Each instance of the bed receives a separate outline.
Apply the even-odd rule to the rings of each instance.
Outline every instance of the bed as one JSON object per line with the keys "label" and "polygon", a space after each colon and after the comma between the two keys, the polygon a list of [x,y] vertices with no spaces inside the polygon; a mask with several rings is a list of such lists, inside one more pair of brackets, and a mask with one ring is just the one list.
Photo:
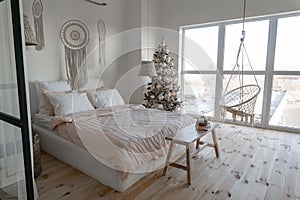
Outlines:
{"label": "bed", "polygon": [[[101,183],[121,192],[128,188],[143,177],[155,170],[161,169],[165,163],[168,146],[168,142],[164,140],[165,135],[173,134],[178,130],[195,122],[192,118],[178,114],[146,109],[138,105],[120,105],[92,110],[76,112],[76,114],[63,115],[59,117],[52,116],[39,112],[39,105],[38,101],[41,96],[36,88],[36,83],[30,82],[30,99],[31,111],[33,122],[33,130],[39,133],[41,140],[41,147],[43,151],[66,163],[92,177]],[[173,155],[173,159],[177,159],[184,152],[184,148],[177,148]],[[129,124],[128,118],[134,118],[134,124]],[[101,128],[101,133],[94,134],[95,130]],[[109,149],[111,144],[115,148]],[[151,119],[150,125],[147,119]],[[162,123],[165,118],[166,124]],[[67,86],[63,90],[68,90]],[[145,125],[141,124],[145,120]],[[160,135],[155,133],[160,131]],[[89,130],[95,129],[93,132]]]}

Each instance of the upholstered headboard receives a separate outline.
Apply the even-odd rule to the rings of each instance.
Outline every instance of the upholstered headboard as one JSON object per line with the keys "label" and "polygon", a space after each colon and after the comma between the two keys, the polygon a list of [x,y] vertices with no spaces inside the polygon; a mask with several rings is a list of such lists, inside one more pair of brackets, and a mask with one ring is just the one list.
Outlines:
{"label": "upholstered headboard", "polygon": [[38,102],[36,92],[35,82],[29,82],[29,90],[30,100],[30,104],[31,118],[33,118],[33,117],[37,112],[38,114]]}
{"label": "upholstered headboard", "polygon": [[[42,89],[46,89],[52,91],[69,91],[70,89],[69,84],[68,86],[67,81],[30,81],[29,84],[30,105],[31,117],[32,118],[33,118],[35,114],[39,112],[39,107],[41,106],[40,102],[43,97],[41,93],[42,93]],[[103,86],[104,85],[102,80],[94,79],[90,79],[88,84],[81,90],[90,90],[98,88]],[[40,94],[37,94],[38,90]]]}

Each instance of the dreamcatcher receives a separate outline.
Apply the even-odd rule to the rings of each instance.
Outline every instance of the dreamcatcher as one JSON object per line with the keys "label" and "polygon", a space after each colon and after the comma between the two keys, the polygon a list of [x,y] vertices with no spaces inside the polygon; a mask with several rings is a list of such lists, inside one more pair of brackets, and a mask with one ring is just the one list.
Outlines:
{"label": "dreamcatcher", "polygon": [[37,45],[36,46],[36,50],[42,50],[42,49],[45,45],[44,39],[43,22],[43,5],[41,0],[34,0],[32,7],[32,10],[34,18],[34,24],[36,36]]}
{"label": "dreamcatcher", "polygon": [[[236,121],[238,116],[243,121],[248,124],[248,119],[250,119],[250,124],[253,125],[254,121],[254,110],[258,94],[259,94],[261,89],[259,85],[256,77],[253,72],[253,68],[250,61],[248,54],[246,50],[244,42],[245,38],[245,32],[244,28],[245,22],[246,0],[244,0],[243,23],[242,36],[240,40],[240,43],[237,55],[235,64],[232,72],[224,91],[224,93],[221,104],[221,113],[224,118],[227,112],[232,114],[233,121]],[[255,80],[255,84],[250,84],[244,85],[244,77],[245,57],[248,62]],[[238,76],[239,87],[233,89],[228,92],[228,87],[234,73]]]}
{"label": "dreamcatcher", "polygon": [[105,42],[106,38],[106,27],[104,22],[101,18],[98,22],[97,26],[99,38],[99,63],[103,65],[101,66],[106,66],[106,61],[105,52],[106,46]]}
{"label": "dreamcatcher", "polygon": [[65,47],[65,59],[67,75],[68,80],[72,90],[77,90],[83,87],[87,84],[88,80],[87,72],[87,68],[85,60],[86,58],[86,46],[89,41],[89,32],[87,27],[81,22],[77,20],[69,20],[62,26],[60,36],[61,36],[61,40]]}

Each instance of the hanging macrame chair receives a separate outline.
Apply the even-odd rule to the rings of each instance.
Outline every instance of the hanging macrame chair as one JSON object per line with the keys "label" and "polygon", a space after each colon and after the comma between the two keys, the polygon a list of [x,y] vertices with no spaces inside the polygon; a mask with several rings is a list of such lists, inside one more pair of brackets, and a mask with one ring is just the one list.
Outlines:
{"label": "hanging macrame chair", "polygon": [[[249,57],[244,44],[245,34],[244,26],[245,22],[246,0],[244,0],[243,26],[242,34],[235,64],[232,71],[231,75],[226,85],[221,103],[221,115],[224,119],[226,117],[226,113],[232,113],[232,118],[234,122],[239,118],[242,122],[247,123],[249,122],[252,126],[254,122],[254,110],[258,94],[260,93],[261,89],[259,85],[256,77],[253,72],[253,68],[250,61]],[[244,85],[244,57],[246,57],[250,67],[255,80],[256,84],[250,84]],[[238,77],[239,87],[233,89],[228,91],[229,84],[232,79],[233,75],[237,75]]]}

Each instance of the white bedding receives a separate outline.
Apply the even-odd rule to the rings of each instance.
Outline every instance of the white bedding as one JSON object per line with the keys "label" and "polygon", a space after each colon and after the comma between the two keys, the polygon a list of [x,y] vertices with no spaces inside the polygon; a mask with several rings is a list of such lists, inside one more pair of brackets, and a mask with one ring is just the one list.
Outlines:
{"label": "white bedding", "polygon": [[[98,109],[94,111],[87,111],[64,116],[60,116],[53,118],[53,127],[56,127],[60,135],[64,138],[86,149],[101,162],[119,171],[129,173],[143,173],[139,169],[144,163],[148,163],[152,160],[156,160],[166,155],[169,144],[164,137],[175,134],[181,129],[195,122],[193,118],[182,114],[149,109],[145,109],[143,106],[131,105],[120,106]],[[156,170],[155,166],[149,166],[151,170]]]}
{"label": "white bedding", "polygon": [[[125,178],[120,176],[120,174],[117,170],[108,167],[100,162],[89,153],[89,152],[75,144],[69,141],[64,139],[55,132],[51,131],[48,129],[38,126],[40,125],[33,124],[34,131],[38,132],[40,136],[41,140],[41,147],[43,151],[68,164],[73,167],[97,180],[101,183],[105,185],[109,186],[117,191],[121,192],[125,190],[152,171],[147,171],[147,167],[150,165],[160,166],[161,169],[164,165],[166,160],[166,156],[159,158],[161,159],[151,161],[150,163],[146,163],[142,166],[140,171],[144,171],[147,173],[142,173],[128,174]],[[180,145],[181,146],[176,147],[174,152],[176,157],[183,154],[185,150],[184,146]]]}
{"label": "white bedding", "polygon": [[[78,136],[72,139],[60,136],[57,132],[49,131],[53,128],[52,121],[53,118],[45,114],[36,114],[34,118],[34,129],[40,133],[42,150],[67,163],[77,169],[89,175],[104,184],[109,186],[118,191],[123,191],[139,180],[141,178],[154,170],[158,170],[164,167],[168,145],[165,145],[162,149],[162,154],[153,157],[146,162],[144,161],[140,162],[138,158],[133,162],[139,161],[139,165],[135,165],[135,173],[129,173],[133,170],[128,170],[128,166],[133,161],[131,156],[127,157],[128,160],[120,160],[116,159],[119,164],[124,164],[128,173],[120,172],[120,168],[113,167],[108,163],[103,162],[103,160],[99,161],[98,155],[82,146],[78,145],[74,140],[78,139]],[[176,159],[185,152],[184,146],[180,145],[175,147],[171,160],[175,160]],[[143,128],[134,127],[132,132],[127,132],[130,134],[127,137],[135,138],[136,131],[140,131],[142,135],[147,136],[152,134],[146,131],[142,132]],[[106,112],[102,112],[103,120],[110,119],[104,115],[111,113],[106,111],[112,108],[105,108]],[[95,148],[101,151],[99,140],[95,140]],[[128,124],[128,120],[120,121],[123,125],[121,127],[125,128],[124,124]],[[91,111],[85,112],[87,115],[81,119],[90,116]],[[145,120],[145,118],[140,117],[141,121]],[[167,128],[172,129],[172,124]],[[188,118],[189,120],[194,121],[192,118]],[[125,115],[130,116],[130,112]],[[107,128],[112,125],[107,124]],[[125,139],[124,134],[121,138]],[[85,124],[83,121],[79,124]],[[160,118],[164,118],[164,116],[160,116]],[[71,125],[71,123],[63,123]]]}
{"label": "white bedding", "polygon": [[47,130],[51,130],[52,128],[52,121],[51,121],[53,117],[48,115],[49,114],[43,113],[39,113],[34,115],[33,122],[34,124],[47,129]]}

